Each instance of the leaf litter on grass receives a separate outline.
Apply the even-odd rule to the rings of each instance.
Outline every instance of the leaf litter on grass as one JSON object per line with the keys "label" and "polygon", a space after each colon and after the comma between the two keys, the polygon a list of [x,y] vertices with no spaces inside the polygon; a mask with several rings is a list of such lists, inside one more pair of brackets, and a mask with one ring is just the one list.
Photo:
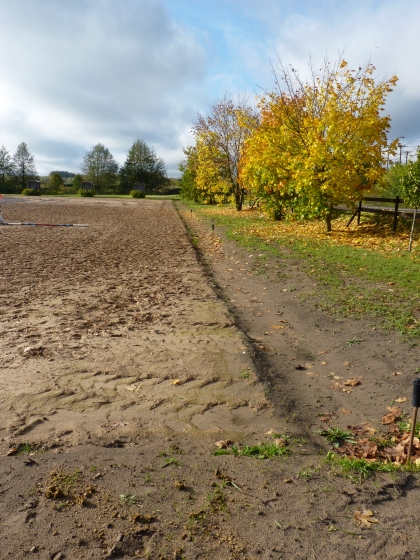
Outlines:
{"label": "leaf litter on grass", "polygon": [[365,474],[378,470],[392,471],[402,468],[420,469],[420,424],[416,425],[411,457],[412,465],[406,465],[411,429],[411,422],[402,420],[403,413],[398,406],[387,407],[387,413],[382,419],[382,424],[387,427],[388,431],[384,433],[380,433],[367,422],[359,426],[347,426],[347,431],[331,427],[319,433],[326,437],[328,442],[335,447],[335,453],[327,455],[329,459],[337,462],[347,470],[357,469],[361,470],[365,469]]}

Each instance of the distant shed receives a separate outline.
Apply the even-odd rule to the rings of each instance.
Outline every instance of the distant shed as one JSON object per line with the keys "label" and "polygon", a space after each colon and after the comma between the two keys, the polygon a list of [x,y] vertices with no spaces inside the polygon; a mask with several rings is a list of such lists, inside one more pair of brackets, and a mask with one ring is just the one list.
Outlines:
{"label": "distant shed", "polygon": [[136,182],[135,184],[134,182],[133,189],[136,190],[143,192],[146,192],[146,187],[145,183],[140,182]]}

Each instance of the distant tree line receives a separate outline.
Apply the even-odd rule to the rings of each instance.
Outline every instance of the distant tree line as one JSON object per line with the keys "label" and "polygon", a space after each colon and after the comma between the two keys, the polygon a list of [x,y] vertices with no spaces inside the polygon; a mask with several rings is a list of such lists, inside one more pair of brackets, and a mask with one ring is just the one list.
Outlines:
{"label": "distant tree line", "polygon": [[66,191],[71,192],[80,191],[83,180],[92,182],[95,193],[100,194],[129,194],[136,182],[144,183],[146,192],[164,193],[176,190],[177,186],[168,178],[164,160],[155,153],[154,149],[148,146],[143,140],[137,139],[128,152],[124,165],[120,167],[109,149],[100,143],[91,148],[85,155],[80,166],[81,173],[75,173],[67,171],[51,171],[47,177],[39,178],[34,161],[34,157],[29,151],[26,143],[22,142],[18,147],[16,152],[12,157],[4,146],[0,150],[0,192],[7,193],[18,193],[27,187],[27,182],[34,179],[42,181],[42,191],[51,194],[58,194]]}
{"label": "distant tree line", "polygon": [[33,156],[29,151],[25,142],[21,142],[18,146],[15,154],[12,157],[3,145],[0,150],[0,189],[2,193],[15,192],[20,192],[26,187],[29,180],[39,180]]}

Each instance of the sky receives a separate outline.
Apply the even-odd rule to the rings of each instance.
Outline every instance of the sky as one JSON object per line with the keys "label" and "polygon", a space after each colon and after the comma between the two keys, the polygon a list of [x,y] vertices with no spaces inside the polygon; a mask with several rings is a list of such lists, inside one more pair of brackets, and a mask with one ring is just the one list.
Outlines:
{"label": "sky", "polygon": [[121,166],[135,139],[142,139],[164,160],[170,177],[179,176],[178,165],[183,157],[182,148],[192,143],[191,129],[199,113],[206,114],[210,105],[225,94],[247,96],[251,102],[273,87],[273,70],[280,60],[298,69],[303,77],[307,71],[309,57],[319,66],[327,55],[332,61],[342,54],[354,68],[370,60],[375,66],[378,79],[397,75],[400,81],[389,97],[386,108],[392,118],[391,139],[401,135],[406,150],[415,151],[420,141],[420,73],[417,66],[420,50],[420,0],[172,0],[0,0],[0,146],[4,145],[12,155],[23,140],[35,158],[38,174],[46,175],[53,170],[79,171],[83,155],[99,142],[106,145]]}

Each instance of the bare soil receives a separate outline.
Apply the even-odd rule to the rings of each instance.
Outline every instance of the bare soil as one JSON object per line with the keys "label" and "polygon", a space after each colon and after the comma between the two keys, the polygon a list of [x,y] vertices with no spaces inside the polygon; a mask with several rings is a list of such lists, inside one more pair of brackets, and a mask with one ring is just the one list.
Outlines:
{"label": "bare soil", "polygon": [[[314,432],[328,425],[362,424],[367,421],[381,430],[380,419],[394,398],[408,396],[407,403],[400,405],[408,412],[417,354],[394,335],[384,334],[359,321],[341,320],[319,312],[305,294],[315,289],[296,261],[266,262],[263,275],[257,257],[216,235],[191,212],[179,211],[199,246],[195,248],[171,201],[143,201],[9,198],[2,204],[4,220],[52,223],[89,223],[89,228],[0,226],[0,428],[1,558],[90,559],[140,557],[158,559],[300,558],[305,559],[416,558],[419,546],[418,502],[420,494],[415,474],[381,475],[362,484],[341,477],[324,465],[325,440]],[[270,460],[231,455],[213,456],[216,441],[229,440],[240,446],[272,441],[269,432],[291,435],[290,455]],[[355,524],[353,513],[365,509],[373,510],[379,523],[369,530]],[[345,379],[358,377],[361,384],[343,392]]]}

